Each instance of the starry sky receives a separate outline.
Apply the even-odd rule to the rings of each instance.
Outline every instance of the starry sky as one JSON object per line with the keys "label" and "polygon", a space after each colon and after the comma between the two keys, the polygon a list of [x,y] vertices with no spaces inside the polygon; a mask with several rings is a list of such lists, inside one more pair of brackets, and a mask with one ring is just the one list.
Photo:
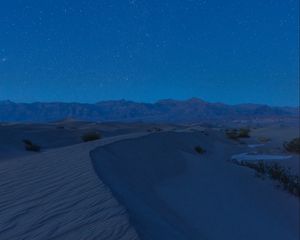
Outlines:
{"label": "starry sky", "polygon": [[11,0],[1,2],[0,13],[0,100],[10,100],[20,102],[46,101],[85,102],[91,103],[103,100],[124,99],[142,102],[152,102],[164,98],[184,99],[196,97],[209,101],[233,104],[240,103],[264,103],[272,105],[289,105],[294,106],[299,104],[299,12],[299,0],[253,0],[249,1],[233,0],[106,0]]}

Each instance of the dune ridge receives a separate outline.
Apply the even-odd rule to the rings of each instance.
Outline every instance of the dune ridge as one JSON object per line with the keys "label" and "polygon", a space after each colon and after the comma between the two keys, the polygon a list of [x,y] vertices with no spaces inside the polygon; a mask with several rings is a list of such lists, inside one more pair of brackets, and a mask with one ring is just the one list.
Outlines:
{"label": "dune ridge", "polygon": [[79,144],[52,150],[37,155],[4,162],[0,164],[0,234],[0,240],[22,240],[69,239],[104,239],[108,240],[123,239],[137,240],[139,238],[134,228],[130,225],[126,211],[116,200],[109,190],[97,176],[92,167],[89,154],[92,149],[117,141],[130,138],[137,138],[145,133],[136,133],[108,138],[93,142]]}
{"label": "dune ridge", "polygon": [[[110,144],[96,149],[91,152],[91,157],[96,171],[100,179],[108,186],[116,197],[128,210],[131,221],[142,240],[197,240],[202,239],[217,240],[222,239],[241,240],[263,240],[267,239],[280,240],[299,240],[299,199],[277,188],[273,182],[267,179],[263,180],[254,176],[254,172],[250,169],[239,167],[232,163],[230,159],[232,155],[247,150],[248,146],[235,143],[225,138],[222,132],[208,131],[206,133],[196,132],[163,132],[150,135],[137,139],[132,139]],[[207,151],[203,154],[196,154],[194,147],[199,145]]]}

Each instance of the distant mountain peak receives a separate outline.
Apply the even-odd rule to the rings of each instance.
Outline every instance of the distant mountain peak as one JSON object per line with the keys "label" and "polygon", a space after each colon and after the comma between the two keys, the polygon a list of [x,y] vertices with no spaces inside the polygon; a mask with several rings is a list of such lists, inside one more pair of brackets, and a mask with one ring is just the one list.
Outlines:
{"label": "distant mountain peak", "polygon": [[194,103],[208,103],[202,99],[194,97],[189,99],[188,98],[187,102]]}
{"label": "distant mountain peak", "polygon": [[219,120],[220,121],[246,119],[259,119],[263,118],[268,119],[299,118],[299,108],[285,107],[272,107],[267,105],[251,104],[228,105],[221,103],[210,103],[196,97],[186,100],[163,99],[152,104],[150,103],[141,103],[124,100],[126,99],[99,102],[95,104],[71,103],[62,103],[58,102],[52,103],[29,103],[25,104],[19,103],[14,103],[10,101],[0,101],[0,121],[33,121],[37,122],[54,121],[60,120],[71,121],[78,119],[86,121],[136,121],[159,122],[188,123],[195,123],[203,121]]}
{"label": "distant mountain peak", "polygon": [[163,99],[156,102],[158,103],[184,103],[188,102],[191,103],[205,103],[207,102],[199,98],[194,97],[186,100],[182,100],[168,99]]}

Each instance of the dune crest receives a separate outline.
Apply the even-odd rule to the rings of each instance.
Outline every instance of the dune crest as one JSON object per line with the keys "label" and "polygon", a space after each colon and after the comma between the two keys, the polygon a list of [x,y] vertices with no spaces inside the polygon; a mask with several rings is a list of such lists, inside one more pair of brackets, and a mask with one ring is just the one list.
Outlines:
{"label": "dune crest", "polygon": [[3,162],[0,166],[0,191],[1,195],[0,202],[0,224],[1,228],[0,235],[1,240],[37,239],[41,240],[48,239],[130,239],[134,240],[139,239],[134,229],[130,224],[125,209],[115,200],[110,191],[96,175],[92,167],[89,154],[93,148],[124,139],[139,137],[143,134],[129,134],[124,136],[113,137],[94,142],[79,144],[54,150],[34,156]]}

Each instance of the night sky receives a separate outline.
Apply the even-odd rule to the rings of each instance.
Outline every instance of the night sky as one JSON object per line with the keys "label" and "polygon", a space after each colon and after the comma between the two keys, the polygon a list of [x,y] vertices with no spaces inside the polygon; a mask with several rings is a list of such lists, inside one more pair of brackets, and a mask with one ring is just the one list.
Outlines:
{"label": "night sky", "polygon": [[184,99],[195,97],[214,102],[237,103],[266,103],[272,105],[299,105],[299,98],[299,52],[298,0],[169,0],[11,0],[1,2],[0,11],[0,100],[10,100],[20,102],[47,101],[86,102],[94,102],[111,99],[123,99],[147,102],[151,102],[164,98]]}

